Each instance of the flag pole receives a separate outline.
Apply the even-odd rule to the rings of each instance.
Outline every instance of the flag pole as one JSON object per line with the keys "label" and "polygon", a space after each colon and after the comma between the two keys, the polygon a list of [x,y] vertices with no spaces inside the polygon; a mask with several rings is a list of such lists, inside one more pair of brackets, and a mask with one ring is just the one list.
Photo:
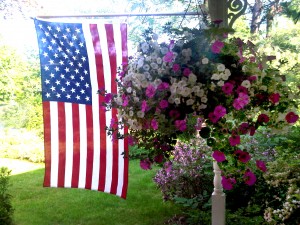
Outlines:
{"label": "flag pole", "polygon": [[87,18],[108,17],[129,17],[148,16],[198,16],[202,13],[196,12],[171,12],[169,13],[114,13],[94,14],[88,14],[68,15],[46,15],[36,16],[36,18],[46,19],[55,18],[79,18],[83,17]]}

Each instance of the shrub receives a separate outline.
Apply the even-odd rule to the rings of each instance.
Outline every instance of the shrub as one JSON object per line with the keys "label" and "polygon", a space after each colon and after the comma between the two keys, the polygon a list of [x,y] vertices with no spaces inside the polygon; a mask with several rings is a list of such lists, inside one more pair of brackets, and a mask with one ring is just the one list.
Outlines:
{"label": "shrub", "polygon": [[207,203],[211,195],[207,193],[212,193],[213,187],[213,177],[211,160],[206,156],[209,149],[203,140],[195,140],[199,143],[185,143],[179,142],[175,147],[172,153],[172,158],[164,164],[163,168],[159,170],[154,178],[154,180],[157,185],[162,191],[164,200],[174,200],[174,198],[185,198],[189,199],[196,198],[198,199],[198,208],[203,207],[205,203]]}
{"label": "shrub", "polygon": [[11,204],[11,197],[12,197],[9,193],[8,195],[9,177],[11,171],[7,169],[9,168],[4,167],[0,167],[0,225],[9,225],[13,223],[12,221],[12,217],[14,209],[13,208]]}

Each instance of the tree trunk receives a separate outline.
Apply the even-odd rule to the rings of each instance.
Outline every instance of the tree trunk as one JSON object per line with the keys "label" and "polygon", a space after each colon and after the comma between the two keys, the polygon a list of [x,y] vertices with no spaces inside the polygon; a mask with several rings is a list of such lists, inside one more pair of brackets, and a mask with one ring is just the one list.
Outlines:
{"label": "tree trunk", "polygon": [[274,20],[274,16],[279,13],[281,9],[279,8],[281,8],[279,4],[279,1],[281,0],[275,0],[270,7],[267,13],[266,21],[267,23],[266,30],[267,34],[266,35],[268,38],[272,29]]}
{"label": "tree trunk", "polygon": [[258,32],[259,30],[260,25],[261,21],[261,16],[263,8],[263,5],[261,0],[255,0],[255,3],[252,9],[252,13],[251,26],[251,33],[253,34]]}

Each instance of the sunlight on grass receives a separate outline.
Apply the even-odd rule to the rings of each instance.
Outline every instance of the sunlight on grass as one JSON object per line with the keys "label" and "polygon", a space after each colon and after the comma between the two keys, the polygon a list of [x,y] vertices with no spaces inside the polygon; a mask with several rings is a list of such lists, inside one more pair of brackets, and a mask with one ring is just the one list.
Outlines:
{"label": "sunlight on grass", "polygon": [[10,159],[4,158],[0,158],[0,167],[5,167],[9,168],[12,172],[11,171],[11,175],[14,175],[23,173],[31,171],[42,168],[44,168],[44,164],[42,163],[33,163],[26,161],[22,160]]}

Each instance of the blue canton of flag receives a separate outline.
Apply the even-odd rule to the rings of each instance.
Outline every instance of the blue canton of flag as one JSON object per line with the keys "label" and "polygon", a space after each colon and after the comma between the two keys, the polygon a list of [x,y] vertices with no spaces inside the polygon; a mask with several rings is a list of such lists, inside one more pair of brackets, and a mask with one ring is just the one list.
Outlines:
{"label": "blue canton of flag", "polygon": [[89,73],[89,68],[87,50],[85,44],[84,36],[82,34],[82,28],[81,24],[63,23],[52,23],[40,21],[37,30],[37,32],[40,38],[40,47],[43,51],[40,59],[43,72],[42,75],[42,93],[43,101],[52,101],[69,102],[81,104],[92,104],[91,83]]}

